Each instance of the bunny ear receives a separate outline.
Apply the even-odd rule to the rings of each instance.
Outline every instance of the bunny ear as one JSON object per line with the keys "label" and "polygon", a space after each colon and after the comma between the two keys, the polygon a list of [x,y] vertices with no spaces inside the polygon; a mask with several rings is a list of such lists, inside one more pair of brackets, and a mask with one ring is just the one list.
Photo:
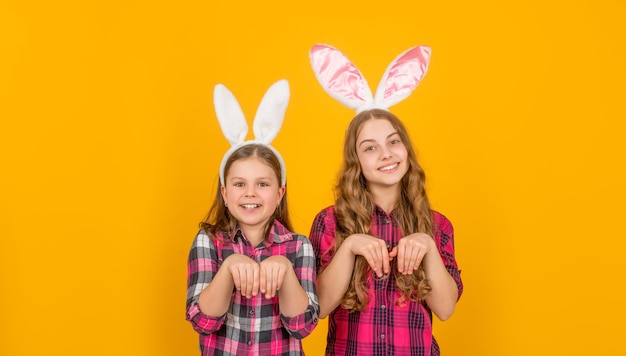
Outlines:
{"label": "bunny ear", "polygon": [[253,125],[253,130],[255,137],[255,141],[268,145],[272,142],[281,128],[287,106],[289,101],[290,95],[289,85],[287,81],[283,79],[276,82],[268,89],[261,102],[257,110]]}
{"label": "bunny ear", "polygon": [[356,66],[343,54],[333,47],[327,45],[319,44],[312,47],[310,51],[310,58],[312,67],[319,82],[329,95],[348,107],[354,109],[373,103],[372,93],[365,78]]}
{"label": "bunny ear", "polygon": [[238,102],[232,93],[222,84],[216,84],[214,91],[214,104],[216,114],[224,135],[231,145],[235,145],[244,142],[248,129],[245,117]]}
{"label": "bunny ear", "polygon": [[431,48],[426,46],[415,46],[404,52],[391,62],[387,68],[378,86],[374,100],[376,104],[387,108],[407,98],[418,85],[425,74],[428,68],[431,52]]}

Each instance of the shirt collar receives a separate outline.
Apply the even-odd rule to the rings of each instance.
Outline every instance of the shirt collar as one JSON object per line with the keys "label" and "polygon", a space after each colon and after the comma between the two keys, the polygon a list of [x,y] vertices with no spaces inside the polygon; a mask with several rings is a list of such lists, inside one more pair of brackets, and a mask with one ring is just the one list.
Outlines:
{"label": "shirt collar", "polygon": [[[268,238],[266,240],[266,245],[279,244],[288,241],[293,240],[293,233],[277,220],[275,220],[270,229]],[[238,241],[243,238],[243,232],[239,226],[237,226],[234,235],[233,241]]]}

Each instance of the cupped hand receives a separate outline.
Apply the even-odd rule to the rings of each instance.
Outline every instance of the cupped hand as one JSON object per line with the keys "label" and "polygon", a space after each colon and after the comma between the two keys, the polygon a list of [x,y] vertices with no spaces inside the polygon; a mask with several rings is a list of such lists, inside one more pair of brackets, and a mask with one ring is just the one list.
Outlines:
{"label": "cupped hand", "polygon": [[291,262],[284,256],[280,255],[276,255],[267,258],[259,264],[260,268],[259,289],[262,294],[264,294],[267,299],[271,299],[275,296],[277,291],[281,288],[286,275],[289,271],[293,269]]}
{"label": "cupped hand", "polygon": [[241,254],[233,254],[225,259],[224,263],[231,274],[235,287],[241,294],[247,298],[250,298],[257,295],[259,290],[259,264],[251,258]]}
{"label": "cupped hand", "polygon": [[434,246],[434,240],[428,235],[424,233],[414,233],[400,238],[398,245],[394,247],[390,253],[390,256],[397,258],[398,271],[403,274],[407,275],[418,269],[423,259],[429,251],[431,251]]}
{"label": "cupped hand", "polygon": [[349,242],[350,251],[355,255],[360,255],[365,258],[377,277],[381,278],[382,277],[390,272],[390,257],[387,244],[384,240],[365,234],[353,234],[348,237],[344,243]]}

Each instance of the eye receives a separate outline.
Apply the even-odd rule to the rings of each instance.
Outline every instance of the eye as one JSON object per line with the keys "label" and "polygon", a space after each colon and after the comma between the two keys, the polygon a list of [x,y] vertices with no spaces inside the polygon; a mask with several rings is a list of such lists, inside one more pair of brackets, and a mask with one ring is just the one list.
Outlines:
{"label": "eye", "polygon": [[364,151],[373,151],[375,148],[375,146],[368,146],[364,148]]}
{"label": "eye", "polygon": [[265,182],[260,182],[258,185],[261,187],[269,187],[270,185],[269,183]]}
{"label": "eye", "polygon": [[390,143],[394,145],[396,144],[400,144],[402,141],[399,139],[397,138],[392,139],[390,142],[392,142]]}
{"label": "eye", "polygon": [[233,185],[233,186],[238,187],[243,187],[244,185],[244,183],[242,182],[235,182]]}

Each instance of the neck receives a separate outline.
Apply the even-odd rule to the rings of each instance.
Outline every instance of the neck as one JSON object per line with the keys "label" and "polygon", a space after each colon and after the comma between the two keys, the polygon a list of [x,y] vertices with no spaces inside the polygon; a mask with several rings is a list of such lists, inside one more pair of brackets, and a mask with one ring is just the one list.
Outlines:
{"label": "neck", "polygon": [[392,186],[382,186],[370,187],[370,191],[374,198],[375,203],[381,207],[385,212],[390,213],[395,208],[400,192],[400,184]]}
{"label": "neck", "polygon": [[241,227],[242,231],[247,239],[249,240],[251,244],[255,247],[264,240],[264,238],[265,226],[263,225],[259,227]]}

